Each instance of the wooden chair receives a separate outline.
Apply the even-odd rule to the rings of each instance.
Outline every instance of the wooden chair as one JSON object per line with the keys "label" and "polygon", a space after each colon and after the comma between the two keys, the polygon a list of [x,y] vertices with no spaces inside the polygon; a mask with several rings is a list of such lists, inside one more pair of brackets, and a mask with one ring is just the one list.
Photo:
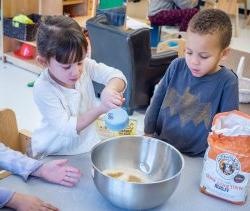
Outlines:
{"label": "wooden chair", "polygon": [[[4,110],[0,110],[0,142],[4,144],[10,148],[14,150],[19,151],[26,154],[26,150],[31,138],[31,134],[30,132],[26,130],[22,130],[18,131],[18,130],[15,113],[10,109],[2,109]],[[4,170],[0,171],[0,179],[1,179],[9,175],[10,175],[10,173]]]}

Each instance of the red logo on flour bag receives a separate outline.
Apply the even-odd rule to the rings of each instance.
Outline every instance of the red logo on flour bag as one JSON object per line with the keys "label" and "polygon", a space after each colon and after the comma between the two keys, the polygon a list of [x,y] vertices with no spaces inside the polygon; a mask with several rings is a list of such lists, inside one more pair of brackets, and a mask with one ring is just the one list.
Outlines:
{"label": "red logo on flour bag", "polygon": [[217,197],[236,204],[242,204],[246,201],[250,171],[250,116],[238,111],[232,111],[218,114],[214,117],[212,131],[208,137],[208,142],[209,146],[204,157],[204,163],[200,187],[201,192]]}

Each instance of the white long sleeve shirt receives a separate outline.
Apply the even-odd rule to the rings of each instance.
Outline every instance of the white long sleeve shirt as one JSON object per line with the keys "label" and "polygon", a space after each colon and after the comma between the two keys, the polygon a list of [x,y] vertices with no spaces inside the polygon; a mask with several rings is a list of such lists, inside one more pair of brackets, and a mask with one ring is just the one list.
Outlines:
{"label": "white long sleeve shirt", "polygon": [[97,63],[93,60],[85,57],[84,64],[84,70],[82,76],[76,84],[75,89],[65,88],[54,81],[50,76],[47,69],[42,73],[35,84],[33,93],[35,102],[37,105],[42,116],[42,121],[40,127],[33,132],[32,139],[32,152],[33,156],[60,155],[69,155],[78,154],[90,151],[92,147],[100,141],[100,139],[96,131],[95,124],[93,123],[83,130],[78,135],[76,130],[77,118],[78,116],[83,114],[92,109],[97,104],[92,80],[105,85],[113,78],[119,78],[123,80],[127,83],[125,77],[122,72],[114,68],[105,65],[101,63]]}

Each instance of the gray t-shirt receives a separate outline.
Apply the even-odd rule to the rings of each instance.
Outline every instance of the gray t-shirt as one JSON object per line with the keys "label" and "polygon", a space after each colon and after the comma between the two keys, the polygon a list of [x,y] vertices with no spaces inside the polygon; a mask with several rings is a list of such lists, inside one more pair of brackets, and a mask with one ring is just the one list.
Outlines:
{"label": "gray t-shirt", "polygon": [[150,0],[149,7],[149,12],[148,16],[152,16],[156,14],[162,10],[168,10],[178,8],[182,9],[187,8],[193,8],[197,6],[198,5],[198,1],[196,2],[191,1],[193,0]]}
{"label": "gray t-shirt", "polygon": [[164,76],[161,80],[156,90],[149,106],[146,112],[144,123],[145,125],[144,132],[150,134],[154,133],[156,137],[173,145],[182,152],[191,156],[202,156],[207,148],[207,136],[210,131],[213,118],[217,113],[238,109],[239,105],[238,92],[238,80],[236,75],[230,70],[224,67],[223,67],[216,73],[200,77],[194,77],[191,73],[186,63],[184,58],[178,58],[172,62]]}
{"label": "gray t-shirt", "polygon": [[[4,144],[0,143],[0,168],[11,172],[14,174],[20,175],[25,181],[27,180],[29,175],[37,169],[43,164],[43,162],[32,159],[19,152],[13,150],[5,146]],[[1,188],[0,189],[0,208],[4,206],[11,198],[14,193],[14,191]]]}

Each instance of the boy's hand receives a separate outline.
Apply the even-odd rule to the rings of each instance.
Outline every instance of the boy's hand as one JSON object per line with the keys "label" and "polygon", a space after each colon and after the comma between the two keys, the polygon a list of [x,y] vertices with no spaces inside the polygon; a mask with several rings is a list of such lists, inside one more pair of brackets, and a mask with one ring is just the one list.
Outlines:
{"label": "boy's hand", "polygon": [[32,173],[33,177],[34,176],[40,177],[47,181],[54,183],[59,184],[70,187],[74,186],[79,180],[81,175],[80,170],[67,164],[68,161],[66,159],[62,159],[60,160],[56,160],[48,162],[42,165],[39,169]]}
{"label": "boy's hand", "polygon": [[14,194],[7,204],[6,203],[6,207],[12,208],[18,211],[37,211],[41,210],[48,211],[58,211],[59,209],[43,201],[36,197],[31,196],[19,193],[14,193]]}
{"label": "boy's hand", "polygon": [[125,99],[122,94],[111,88],[105,87],[102,92],[101,95],[101,101],[102,105],[106,107],[107,111],[114,108],[120,107],[124,103]]}

